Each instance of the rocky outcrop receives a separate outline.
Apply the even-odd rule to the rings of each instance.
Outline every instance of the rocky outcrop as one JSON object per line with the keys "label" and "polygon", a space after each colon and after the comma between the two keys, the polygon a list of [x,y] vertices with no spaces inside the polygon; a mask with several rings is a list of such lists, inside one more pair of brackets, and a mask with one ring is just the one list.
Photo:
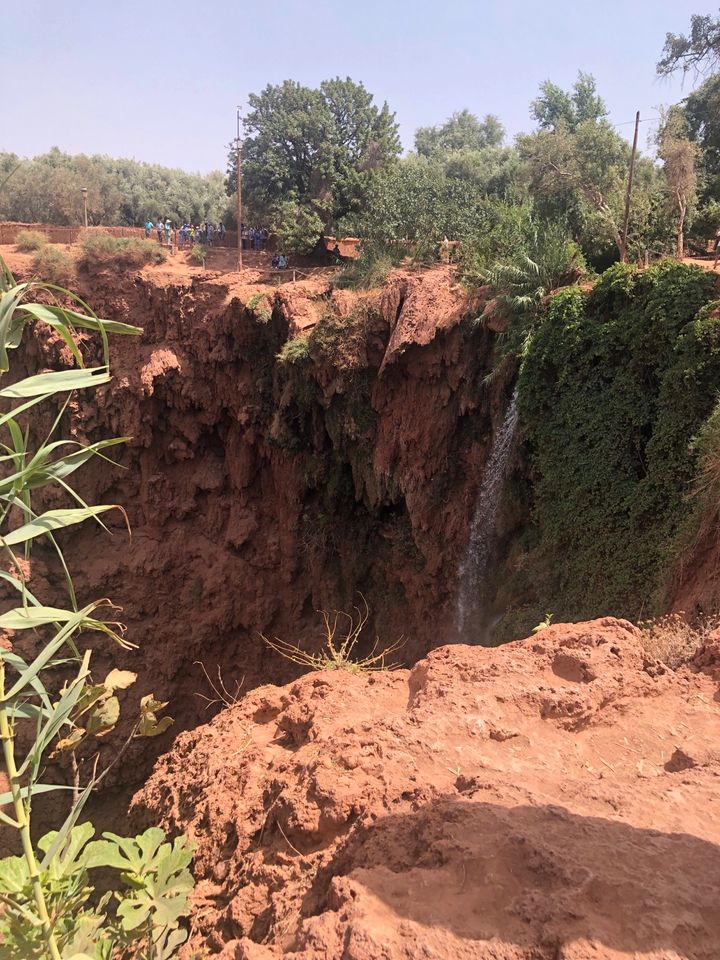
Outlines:
{"label": "rocky outcrop", "polygon": [[493,650],[452,645],[435,650],[412,669],[369,674],[313,673],[285,687],[259,687],[208,724],[180,737],[134,802],[135,825],[159,821],[169,831],[186,833],[196,843],[193,945],[235,960],[409,960],[426,956],[444,960],[583,960],[631,956],[712,960],[720,940],[720,824],[713,812],[720,797],[720,761],[717,681],[697,666],[672,672],[644,652],[638,631],[627,622],[607,619],[547,628],[533,638]]}

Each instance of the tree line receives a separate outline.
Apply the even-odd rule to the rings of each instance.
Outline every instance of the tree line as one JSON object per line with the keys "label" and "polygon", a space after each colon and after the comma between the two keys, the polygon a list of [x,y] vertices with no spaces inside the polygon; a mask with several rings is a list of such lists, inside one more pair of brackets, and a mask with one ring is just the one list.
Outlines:
{"label": "tree line", "polygon": [[[529,106],[535,128],[508,145],[501,120],[490,112],[481,119],[465,108],[440,125],[416,130],[414,150],[402,158],[397,123],[387,104],[378,105],[362,84],[336,78],[314,89],[288,80],[251,96],[242,150],[244,199],[252,217],[267,224],[290,249],[310,251],[322,233],[357,235],[370,242],[434,249],[443,238],[459,240],[483,260],[525,244],[545,220],[563,224],[587,261],[600,269],[616,259],[683,251],[687,243],[703,249],[720,224],[720,125],[716,121],[720,99],[720,77],[711,74],[718,66],[720,22],[710,17],[693,17],[689,37],[669,35],[657,69],[661,75],[698,62],[709,65],[711,76],[683,101],[662,113],[651,157],[639,152],[626,242],[622,228],[631,146],[609,121],[607,107],[592,76],[581,71],[570,90],[546,80]],[[236,153],[230,149],[226,184],[231,195],[236,189]]]}
{"label": "tree line", "polygon": [[[528,108],[535,127],[508,144],[501,120],[491,112],[481,118],[464,108],[441,124],[416,130],[414,149],[403,158],[396,119],[386,102],[379,106],[362,83],[336,77],[313,88],[289,80],[250,95],[242,146],[243,201],[247,221],[261,224],[278,235],[283,249],[311,253],[323,234],[361,236],[371,246],[430,255],[445,238],[461,242],[469,263],[482,264],[533,246],[549,221],[561,227],[587,263],[599,269],[618,259],[704,248],[720,222],[720,19],[695,15],[687,37],[669,34],[656,71],[663,76],[681,68],[705,70],[705,81],[682,101],[662,114],[652,156],[639,153],[626,241],[622,227],[631,147],[609,120],[607,108],[593,77],[581,71],[570,90],[545,80]],[[235,147],[230,145],[226,177],[217,172],[204,176],[129,160],[67,155],[56,149],[26,162],[11,154],[0,154],[0,218],[62,224],[79,222],[82,215],[81,187],[88,187],[88,215],[91,223],[138,225],[159,215],[179,221],[223,220],[232,227],[237,179]]]}
{"label": "tree line", "polygon": [[93,225],[142,225],[147,220],[167,216],[174,222],[217,222],[226,217],[229,203],[222,173],[218,171],[205,175],[127,159],[115,159],[105,156],[69,155],[54,147],[47,153],[26,161],[12,153],[0,153],[0,220],[70,225],[81,223],[83,216],[82,187],[87,189],[88,222]]}

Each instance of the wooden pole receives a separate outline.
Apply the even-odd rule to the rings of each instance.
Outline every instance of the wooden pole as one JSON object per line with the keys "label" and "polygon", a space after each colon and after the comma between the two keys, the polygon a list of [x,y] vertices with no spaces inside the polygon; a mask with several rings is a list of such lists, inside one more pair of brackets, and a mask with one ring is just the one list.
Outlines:
{"label": "wooden pole", "polygon": [[631,157],[629,175],[626,195],[623,227],[622,236],[622,259],[624,263],[627,259],[627,245],[628,229],[632,190],[634,177],[637,148],[640,118],[640,110],[636,114],[634,136]]}
{"label": "wooden pole", "polygon": [[242,185],[241,162],[240,115],[240,108],[238,105],[237,110],[236,164],[237,188],[237,267],[238,271],[242,271],[243,267],[242,242]]}

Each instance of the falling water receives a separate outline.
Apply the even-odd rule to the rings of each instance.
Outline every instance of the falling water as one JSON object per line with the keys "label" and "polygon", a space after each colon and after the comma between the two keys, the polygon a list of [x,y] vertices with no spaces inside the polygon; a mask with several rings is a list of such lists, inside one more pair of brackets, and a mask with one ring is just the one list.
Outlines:
{"label": "falling water", "polygon": [[459,642],[472,643],[481,642],[482,630],[480,621],[482,612],[481,607],[483,581],[492,548],[505,475],[518,423],[517,389],[513,395],[501,427],[494,438],[485,472],[478,495],[471,527],[467,553],[460,567],[456,622],[456,637]]}

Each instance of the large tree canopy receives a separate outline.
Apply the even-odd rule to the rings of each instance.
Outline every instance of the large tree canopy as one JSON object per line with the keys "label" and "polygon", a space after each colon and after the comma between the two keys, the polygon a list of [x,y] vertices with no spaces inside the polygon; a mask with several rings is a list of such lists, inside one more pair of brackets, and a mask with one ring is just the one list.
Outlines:
{"label": "large tree canopy", "polygon": [[720,19],[707,15],[692,15],[689,35],[679,35],[667,33],[662,57],[657,65],[657,71],[660,76],[668,76],[680,68],[684,71],[695,70],[702,73],[714,70],[720,65]]}
{"label": "large tree canopy", "polygon": [[598,120],[606,116],[608,111],[603,100],[597,93],[596,82],[593,76],[579,71],[577,80],[570,91],[566,91],[548,80],[541,84],[539,96],[531,104],[531,114],[542,130],[555,130],[561,125],[573,132],[583,123],[589,120]]}
{"label": "large tree canopy", "polygon": [[498,117],[492,114],[487,114],[482,121],[468,110],[464,110],[455,113],[441,126],[419,128],[415,135],[415,148],[418,154],[427,157],[433,157],[439,153],[464,149],[481,150],[487,147],[499,147],[505,138],[505,130]]}
{"label": "large tree canopy", "polygon": [[[246,137],[243,144],[243,195],[248,211],[247,218],[260,221],[294,239],[294,248],[311,247],[323,231],[332,231],[339,218],[360,209],[375,175],[393,163],[401,152],[397,124],[387,105],[375,106],[372,95],[361,84],[339,78],[321,83],[320,89],[313,89],[292,81],[267,86],[261,93],[249,96],[250,111],[244,122]],[[236,190],[236,155],[231,150],[227,182],[228,193]],[[296,228],[289,230],[289,221],[308,224],[308,234],[302,241]]]}

